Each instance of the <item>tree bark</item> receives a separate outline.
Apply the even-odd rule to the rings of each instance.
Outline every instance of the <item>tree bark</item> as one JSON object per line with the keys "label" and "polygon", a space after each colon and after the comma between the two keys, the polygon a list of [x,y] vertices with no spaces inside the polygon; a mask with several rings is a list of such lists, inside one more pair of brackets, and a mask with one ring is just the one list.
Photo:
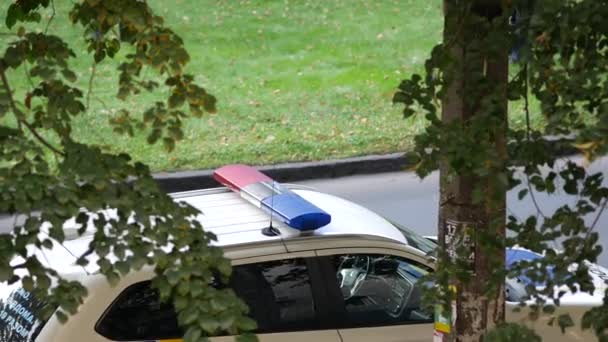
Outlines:
{"label": "tree bark", "polygon": [[[504,250],[498,251],[492,262],[479,242],[480,234],[488,233],[498,237],[505,237],[505,215],[506,187],[497,186],[495,180],[490,177],[482,177],[472,174],[459,174],[452,169],[448,160],[443,159],[440,166],[440,192],[438,237],[443,249],[454,251],[463,244],[462,239],[470,239],[465,245],[472,251],[468,265],[473,281],[464,282],[454,279],[450,281],[456,287],[456,313],[450,333],[445,335],[444,341],[481,341],[488,328],[504,320],[504,281],[492,296],[487,293],[490,275],[497,266],[496,259],[500,259],[504,268]],[[442,99],[442,122],[447,123],[458,123],[465,127],[470,119],[488,109],[481,104],[478,83],[479,79],[489,80],[492,85],[483,90],[481,97],[500,95],[497,106],[502,124],[492,128],[488,140],[478,143],[494,146],[497,159],[488,163],[498,170],[506,167],[506,148],[507,104],[506,87],[508,79],[508,50],[498,54],[488,52],[482,41],[483,33],[475,32],[475,27],[465,27],[469,24],[461,17],[462,13],[457,7],[457,1],[444,0],[444,44],[449,45],[449,53],[455,67],[447,82],[447,88]],[[502,14],[500,0],[475,1],[470,8],[472,13],[490,20]],[[479,187],[484,196],[483,201],[474,201],[474,190]]]}

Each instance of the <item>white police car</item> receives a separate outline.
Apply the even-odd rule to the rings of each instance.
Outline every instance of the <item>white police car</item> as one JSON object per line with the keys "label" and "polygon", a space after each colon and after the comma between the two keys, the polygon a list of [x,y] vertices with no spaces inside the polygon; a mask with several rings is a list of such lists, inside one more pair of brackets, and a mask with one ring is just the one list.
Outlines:
{"label": "white police car", "polygon": [[[269,178],[246,166],[235,165],[217,169],[215,177],[228,187],[172,194],[176,201],[185,201],[202,211],[200,218],[204,227],[217,235],[218,243],[234,266],[231,287],[250,307],[250,316],[258,322],[257,333],[261,341],[351,342],[366,341],[384,342],[411,341],[430,341],[433,333],[433,316],[421,308],[421,276],[433,270],[434,260],[430,253],[437,247],[434,243],[406,229],[395,225],[369,210],[346,200],[306,188],[278,185]],[[49,260],[50,266],[61,269],[66,277],[79,280],[88,288],[88,296],[78,313],[62,325],[54,315],[48,322],[41,322],[35,315],[44,303],[16,285],[0,287],[0,342],[61,341],[180,341],[181,334],[171,305],[161,303],[155,290],[150,287],[151,270],[130,273],[112,288],[102,276],[75,266],[73,256],[85,250],[92,236],[83,236],[64,243],[71,253],[57,249]],[[570,296],[563,299],[561,308],[578,317],[591,305],[601,304],[607,270],[594,265],[598,293],[594,296]],[[537,322],[535,328],[543,337],[558,340],[593,340],[592,333],[573,330],[564,335],[556,328]],[[509,311],[509,319],[525,321],[525,314],[514,314]],[[217,336],[212,341],[231,341],[231,336]],[[274,212],[271,230],[269,212]]]}

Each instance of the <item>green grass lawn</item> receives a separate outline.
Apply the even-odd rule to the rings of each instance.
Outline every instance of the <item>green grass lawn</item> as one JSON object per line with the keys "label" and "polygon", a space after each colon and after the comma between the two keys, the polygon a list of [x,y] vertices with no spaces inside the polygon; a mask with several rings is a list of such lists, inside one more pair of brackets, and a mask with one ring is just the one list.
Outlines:
{"label": "green grass lawn", "polygon": [[[391,104],[392,95],[400,80],[415,72],[420,72],[428,52],[440,40],[442,27],[441,0],[266,0],[248,1],[226,0],[150,0],[151,5],[184,40],[192,58],[188,70],[218,98],[218,113],[187,122],[185,138],[172,153],[165,152],[160,145],[148,146],[143,133],[132,139],[114,134],[105,122],[122,107],[141,112],[157,99],[158,94],[147,95],[122,103],[115,98],[117,87],[117,64],[106,61],[98,66],[93,98],[89,112],[75,122],[75,135],[82,141],[105,145],[108,150],[129,152],[134,158],[150,165],[155,171],[164,170],[207,168],[234,162],[257,164],[291,161],[314,160],[407,150],[411,146],[413,136],[424,128],[424,119],[416,117],[404,120],[401,115],[401,107]],[[71,43],[79,56],[72,62],[79,75],[79,84],[86,88],[92,59],[84,50],[79,27],[75,28],[68,22],[67,13],[72,1],[56,0],[58,13],[50,29]],[[21,71],[9,75],[11,82],[24,89],[27,84]],[[8,38],[0,35],[0,48],[5,49]],[[9,4],[2,4],[0,9],[3,16]]]}

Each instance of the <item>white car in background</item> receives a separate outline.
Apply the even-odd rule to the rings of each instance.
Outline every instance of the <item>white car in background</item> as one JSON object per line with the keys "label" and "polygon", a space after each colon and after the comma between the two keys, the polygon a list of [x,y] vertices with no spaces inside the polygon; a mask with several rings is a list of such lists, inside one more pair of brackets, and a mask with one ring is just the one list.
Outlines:
{"label": "white car in background", "polygon": [[[228,187],[171,194],[176,201],[184,201],[201,210],[200,220],[205,229],[217,235],[217,243],[234,265],[230,286],[250,306],[250,315],[258,324],[257,334],[261,342],[277,341],[302,342],[364,342],[430,341],[433,335],[433,315],[421,308],[421,276],[433,271],[434,261],[432,254],[436,246],[433,242],[394,224],[367,209],[346,200],[306,188],[279,185],[267,177],[245,166],[233,165],[216,170],[216,178]],[[56,247],[48,265],[62,271],[65,278],[77,280],[87,287],[89,294],[77,313],[62,325],[54,315],[46,323],[36,317],[37,311],[45,304],[43,298],[36,298],[16,284],[10,286],[0,285],[0,342],[34,342],[179,341],[182,335],[171,304],[161,303],[157,292],[149,285],[154,272],[150,269],[129,273],[114,287],[90,265],[86,268],[76,266],[74,256],[85,251],[92,238],[90,233],[63,243],[70,252]],[[575,320],[592,305],[601,305],[608,275],[607,269],[594,265],[594,278],[597,286],[595,295],[566,295],[559,310],[569,311]],[[564,336],[558,327],[552,327],[537,321],[533,327],[545,340],[586,341],[595,339],[593,332],[570,328]],[[525,313],[513,313],[508,309],[508,320],[527,322]],[[231,336],[216,336],[211,341],[232,341]]]}

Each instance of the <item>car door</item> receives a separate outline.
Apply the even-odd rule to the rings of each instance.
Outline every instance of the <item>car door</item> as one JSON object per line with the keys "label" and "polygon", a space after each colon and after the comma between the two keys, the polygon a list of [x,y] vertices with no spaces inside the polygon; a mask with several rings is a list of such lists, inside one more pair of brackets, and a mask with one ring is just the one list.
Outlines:
{"label": "car door", "polygon": [[[332,318],[325,307],[328,303],[324,289],[325,282],[320,273],[319,266],[313,252],[287,253],[271,260],[247,259],[235,261],[231,282],[232,287],[240,298],[244,300],[251,310],[249,314],[258,324],[257,336],[260,342],[311,342],[340,342],[341,340]],[[233,341],[232,337],[226,336],[212,339],[213,342],[222,342]]]}
{"label": "car door", "polygon": [[420,259],[401,251],[380,249],[343,248],[341,249],[316,251],[328,286],[327,293],[331,294],[331,302],[334,309],[332,313],[336,319],[339,332],[343,342],[357,342],[370,341],[379,342],[428,341],[432,339],[433,327],[433,315],[422,307],[422,284],[418,280],[430,270]]}
{"label": "car door", "polygon": [[[328,311],[322,309],[326,302],[323,291],[324,280],[320,279],[317,261],[311,256],[315,254],[311,253],[290,253],[260,258],[233,260],[233,273],[229,285],[235,292],[250,308],[249,314],[258,324],[257,334],[260,342],[276,342],[280,341],[301,342],[308,342],[312,339],[316,342],[341,342],[340,338],[336,329],[328,321],[324,315]],[[150,286],[150,281],[141,281],[133,284],[120,293],[95,326],[96,332],[112,341],[181,341],[182,332],[178,325],[175,313],[171,304],[159,302],[158,292]],[[210,339],[214,342],[234,341],[234,336],[223,336],[217,336]]]}

